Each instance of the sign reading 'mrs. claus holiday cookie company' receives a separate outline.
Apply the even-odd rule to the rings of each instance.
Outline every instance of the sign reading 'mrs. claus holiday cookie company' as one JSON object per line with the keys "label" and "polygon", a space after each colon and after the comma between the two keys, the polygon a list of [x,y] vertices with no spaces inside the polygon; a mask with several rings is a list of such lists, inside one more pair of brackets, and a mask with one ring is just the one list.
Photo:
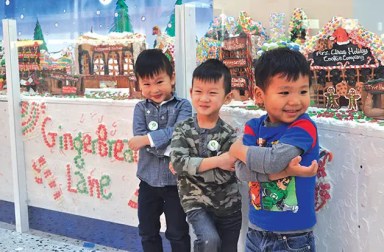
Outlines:
{"label": "sign reading 'mrs. claus holiday cookie company'", "polygon": [[[374,68],[378,66],[378,62],[371,51],[371,47],[368,47],[366,42],[354,36],[354,39],[350,38],[350,34],[348,34],[346,30],[339,26],[328,39],[322,39],[317,42],[316,48],[309,57],[311,62],[311,69],[315,70],[318,69],[328,69],[326,70],[338,69],[370,68]],[[321,41],[325,43],[323,46],[320,42]]]}
{"label": "sign reading 'mrs. claus holiday cookie company'", "polygon": [[358,46],[351,43],[343,45],[334,44],[334,46],[330,49],[319,51],[313,51],[313,65],[316,66],[325,67],[332,66],[346,68],[353,68],[353,66],[362,66],[367,65],[374,64],[374,58],[370,50],[370,49],[364,47],[360,48]]}

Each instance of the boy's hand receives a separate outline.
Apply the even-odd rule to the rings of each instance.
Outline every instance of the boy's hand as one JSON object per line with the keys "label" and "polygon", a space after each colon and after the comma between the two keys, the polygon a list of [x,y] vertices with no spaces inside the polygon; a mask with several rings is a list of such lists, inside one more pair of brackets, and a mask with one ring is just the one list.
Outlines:
{"label": "boy's hand", "polygon": [[169,169],[173,175],[176,175],[176,171],[174,169],[172,164],[170,162],[169,164]]}
{"label": "boy's hand", "polygon": [[301,157],[302,156],[297,156],[291,160],[286,169],[288,176],[296,176],[307,177],[311,177],[317,174],[318,166],[318,164],[316,160],[313,160],[310,166],[304,166],[300,165]]}
{"label": "boy's hand", "polygon": [[131,138],[128,142],[128,145],[131,150],[137,151],[143,147],[150,144],[148,137],[145,135],[143,136],[135,136]]}
{"label": "boy's hand", "polygon": [[237,159],[229,154],[229,152],[225,152],[219,156],[217,156],[221,158],[220,161],[221,161],[218,167],[223,170],[231,171],[235,171],[235,162]]}

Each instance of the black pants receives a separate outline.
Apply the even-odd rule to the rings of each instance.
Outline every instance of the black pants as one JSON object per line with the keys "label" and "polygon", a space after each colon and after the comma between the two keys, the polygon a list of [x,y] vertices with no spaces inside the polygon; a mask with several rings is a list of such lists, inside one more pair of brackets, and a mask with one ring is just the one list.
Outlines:
{"label": "black pants", "polygon": [[165,215],[167,229],[166,227],[165,237],[170,241],[171,247],[173,252],[190,252],[190,244],[189,227],[186,221],[186,216],[181,206],[176,186],[156,187],[152,187],[142,180],[139,187],[138,204],[139,234],[141,237],[142,247],[145,252],[163,252],[161,236],[159,235],[160,229],[160,216],[163,212]]}

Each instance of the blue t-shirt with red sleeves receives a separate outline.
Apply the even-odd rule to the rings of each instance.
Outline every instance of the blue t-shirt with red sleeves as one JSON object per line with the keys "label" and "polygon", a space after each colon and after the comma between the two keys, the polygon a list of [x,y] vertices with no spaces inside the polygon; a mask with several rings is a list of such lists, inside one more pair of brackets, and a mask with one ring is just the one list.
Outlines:
{"label": "blue t-shirt with red sleeves", "polygon": [[[316,224],[315,207],[315,184],[316,176],[310,177],[305,177],[291,176],[274,181],[266,182],[249,182],[250,203],[249,206],[249,221],[257,227],[268,231],[279,232],[287,232],[305,230],[312,228]],[[315,124],[306,113],[290,124],[282,123],[278,125],[269,126],[265,126],[266,115],[248,121],[245,126],[243,140],[243,144],[250,146],[255,146],[270,147],[274,144],[281,143],[288,144],[299,148],[303,151],[301,165],[308,166],[315,160],[319,160],[319,143],[318,139],[317,128]]]}

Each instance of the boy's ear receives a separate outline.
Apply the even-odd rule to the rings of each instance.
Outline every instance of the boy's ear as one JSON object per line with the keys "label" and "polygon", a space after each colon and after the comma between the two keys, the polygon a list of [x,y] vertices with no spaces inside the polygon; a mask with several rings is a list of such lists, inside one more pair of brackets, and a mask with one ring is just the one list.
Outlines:
{"label": "boy's ear", "polygon": [[226,95],[224,103],[225,104],[227,105],[228,104],[232,101],[233,97],[233,95],[232,91]]}
{"label": "boy's ear", "polygon": [[263,94],[264,94],[262,90],[257,86],[256,85],[254,89],[253,98],[254,100],[256,105],[261,106],[259,105],[263,105],[264,101],[263,100]]}

